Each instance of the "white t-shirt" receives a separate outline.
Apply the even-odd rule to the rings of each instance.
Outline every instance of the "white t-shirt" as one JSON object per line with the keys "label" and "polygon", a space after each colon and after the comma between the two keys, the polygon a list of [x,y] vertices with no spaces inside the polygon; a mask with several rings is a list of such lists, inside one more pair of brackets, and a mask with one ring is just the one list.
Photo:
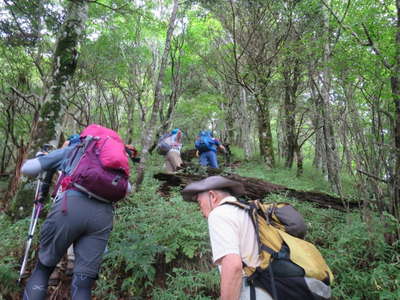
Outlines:
{"label": "white t-shirt", "polygon": [[258,247],[254,227],[247,212],[241,208],[226,204],[221,205],[226,202],[238,201],[232,196],[223,199],[219,205],[211,211],[208,217],[209,232],[213,256],[213,262],[216,263],[219,259],[228,254],[238,254],[246,265],[250,267],[254,267],[258,266],[260,262],[258,256]]}
{"label": "white t-shirt", "polygon": [[[258,255],[258,246],[254,227],[250,218],[245,210],[228,204],[222,205],[223,203],[228,202],[237,201],[235,197],[230,196],[223,199],[218,206],[211,211],[208,217],[208,222],[209,232],[213,256],[213,262],[215,263],[224,256],[230,254],[238,254],[246,265],[252,267],[257,267],[260,263]],[[250,300],[250,287],[245,283],[247,279],[243,278],[240,297],[241,300]],[[255,288],[256,298],[262,300],[272,300],[272,298],[264,289]]]}

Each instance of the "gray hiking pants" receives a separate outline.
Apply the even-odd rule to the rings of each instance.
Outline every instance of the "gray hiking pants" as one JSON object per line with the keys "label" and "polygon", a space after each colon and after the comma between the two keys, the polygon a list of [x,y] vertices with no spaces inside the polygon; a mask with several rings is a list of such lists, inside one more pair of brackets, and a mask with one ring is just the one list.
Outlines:
{"label": "gray hiking pants", "polygon": [[[85,194],[77,191],[66,191],[67,194],[60,197],[55,202],[41,229],[39,256],[41,263],[46,266],[51,267],[55,266],[67,251],[68,247],[72,244],[74,248],[75,259],[74,274],[81,274],[92,278],[96,278],[99,270],[105,248],[112,228],[113,220],[113,205],[88,198]],[[66,213],[62,210],[66,208]]]}

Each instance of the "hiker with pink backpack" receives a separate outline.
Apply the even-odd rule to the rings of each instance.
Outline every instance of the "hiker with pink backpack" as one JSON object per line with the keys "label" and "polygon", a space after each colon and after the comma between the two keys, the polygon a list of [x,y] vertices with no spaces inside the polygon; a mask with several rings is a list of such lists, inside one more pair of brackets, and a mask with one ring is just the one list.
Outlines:
{"label": "hiker with pink backpack", "polygon": [[84,129],[80,136],[80,141],[73,146],[60,149],[51,152],[47,155],[28,160],[23,165],[21,170],[24,175],[35,176],[44,171],[55,170],[63,171],[54,189],[61,189],[57,196],[47,217],[41,229],[39,250],[37,263],[26,285],[23,300],[41,300],[46,298],[49,277],[56,265],[66,252],[69,246],[74,245],[75,262],[71,287],[71,300],[82,300],[91,299],[91,290],[94,283],[97,278],[104,251],[112,228],[114,211],[113,203],[122,199],[130,192],[131,187],[128,181],[130,172],[127,151],[123,142],[119,135],[114,131],[96,124],[92,124]]}

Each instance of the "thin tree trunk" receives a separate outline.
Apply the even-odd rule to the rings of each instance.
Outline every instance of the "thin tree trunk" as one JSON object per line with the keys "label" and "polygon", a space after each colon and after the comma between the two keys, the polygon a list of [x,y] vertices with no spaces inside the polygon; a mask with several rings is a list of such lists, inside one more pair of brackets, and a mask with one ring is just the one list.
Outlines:
{"label": "thin tree trunk", "polygon": [[270,123],[270,117],[269,104],[267,99],[257,99],[258,107],[258,125],[259,143],[260,153],[265,162],[268,167],[273,168],[275,164],[274,156],[272,135]]}
{"label": "thin tree trunk", "polygon": [[222,108],[224,112],[225,110],[225,131],[223,139],[225,143],[232,144],[234,143],[235,137],[235,102],[237,102],[239,97],[239,101],[240,101],[239,92],[239,87],[228,85],[226,84],[225,89],[224,87],[224,92],[227,96],[228,100],[227,103],[222,103],[223,107]]}
{"label": "thin tree trunk", "polygon": [[7,148],[9,137],[10,136],[9,132],[5,132],[5,136],[4,145],[2,152],[1,161],[1,165],[0,172],[1,174],[5,172],[6,166],[6,158]]}
{"label": "thin tree trunk", "polygon": [[[17,150],[16,164],[15,168],[8,185],[7,191],[3,199],[2,198],[1,208],[8,210],[13,198],[17,192],[20,187],[21,168],[24,160],[25,160],[27,151],[27,145],[25,145],[23,140],[21,139],[20,145],[21,145]],[[26,200],[28,199],[23,199]]]}
{"label": "thin tree trunk", "polygon": [[241,141],[244,151],[244,156],[246,160],[250,159],[252,152],[251,143],[252,145],[251,138],[251,122],[252,118],[249,115],[249,111],[248,104],[249,106],[248,95],[247,90],[242,87],[239,88],[240,93],[239,104],[239,110],[240,108],[239,116],[241,117],[239,126],[240,130]]}
{"label": "thin tree trunk", "polygon": [[321,105],[322,121],[326,158],[326,166],[328,175],[328,179],[332,189],[336,193],[341,196],[342,191],[339,173],[339,166],[336,143],[333,127],[330,106],[330,99],[331,77],[329,66],[330,55],[331,53],[329,37],[327,35],[329,32],[329,21],[328,14],[324,9],[323,13],[324,17],[324,32],[325,42],[323,56],[323,65],[321,85]]}
{"label": "thin tree trunk", "polygon": [[149,153],[149,149],[152,143],[154,134],[156,130],[157,122],[162,100],[162,89],[164,77],[169,55],[171,44],[171,40],[172,36],[175,26],[176,17],[178,9],[178,0],[174,0],[173,8],[169,22],[166,38],[164,51],[162,57],[158,76],[155,87],[154,101],[150,120],[146,129],[144,132],[142,142],[141,160],[137,169],[136,186],[136,190],[138,190],[143,181],[144,177],[146,164]]}
{"label": "thin tree trunk", "polygon": [[293,163],[294,159],[295,149],[295,104],[290,94],[289,87],[286,85],[285,90],[284,102],[285,120],[286,146],[285,153],[285,168],[292,168]]}
{"label": "thin tree trunk", "polygon": [[326,173],[326,169],[323,163],[326,159],[325,158],[324,146],[323,131],[321,125],[322,123],[320,109],[321,98],[317,91],[316,83],[315,79],[313,72],[310,72],[309,77],[310,75],[310,87],[312,98],[313,103],[312,104],[314,108],[312,118],[313,126],[315,129],[315,138],[314,153],[313,166],[317,169],[321,171],[322,173]]}
{"label": "thin tree trunk", "polygon": [[303,174],[303,155],[302,155],[300,146],[297,144],[296,143],[295,150],[296,157],[297,163],[297,169],[296,176],[299,177]]}

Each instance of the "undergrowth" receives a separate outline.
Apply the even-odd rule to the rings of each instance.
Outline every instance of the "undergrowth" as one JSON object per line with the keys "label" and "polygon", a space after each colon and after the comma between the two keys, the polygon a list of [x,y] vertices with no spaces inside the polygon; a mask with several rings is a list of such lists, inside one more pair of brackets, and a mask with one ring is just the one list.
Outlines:
{"label": "undergrowth", "polygon": [[[173,190],[168,198],[163,198],[156,192],[160,183],[151,177],[158,171],[162,161],[157,157],[147,171],[142,190],[118,205],[113,229],[94,294],[99,299],[159,299],[163,300],[182,299],[217,299],[219,291],[219,275],[217,269],[211,263],[211,255],[206,221],[202,217],[196,204],[183,202],[178,190]],[[270,195],[265,201],[278,202],[282,201],[291,203],[303,214],[308,226],[307,240],[316,244],[334,273],[333,299],[400,299],[400,242],[390,245],[385,242],[384,235],[399,226],[398,220],[373,213],[355,211],[346,214],[332,209],[321,209],[308,202],[302,202],[279,195]],[[0,246],[0,299],[15,294],[21,290],[15,284],[18,275],[18,261],[22,254],[29,223],[28,218],[13,222],[3,213],[0,217],[0,228],[2,235]],[[321,175],[311,169],[306,168],[304,177],[296,178],[293,171],[283,169],[267,170],[258,162],[248,162],[236,170],[240,175],[260,178],[297,189],[327,191],[328,187]]]}

